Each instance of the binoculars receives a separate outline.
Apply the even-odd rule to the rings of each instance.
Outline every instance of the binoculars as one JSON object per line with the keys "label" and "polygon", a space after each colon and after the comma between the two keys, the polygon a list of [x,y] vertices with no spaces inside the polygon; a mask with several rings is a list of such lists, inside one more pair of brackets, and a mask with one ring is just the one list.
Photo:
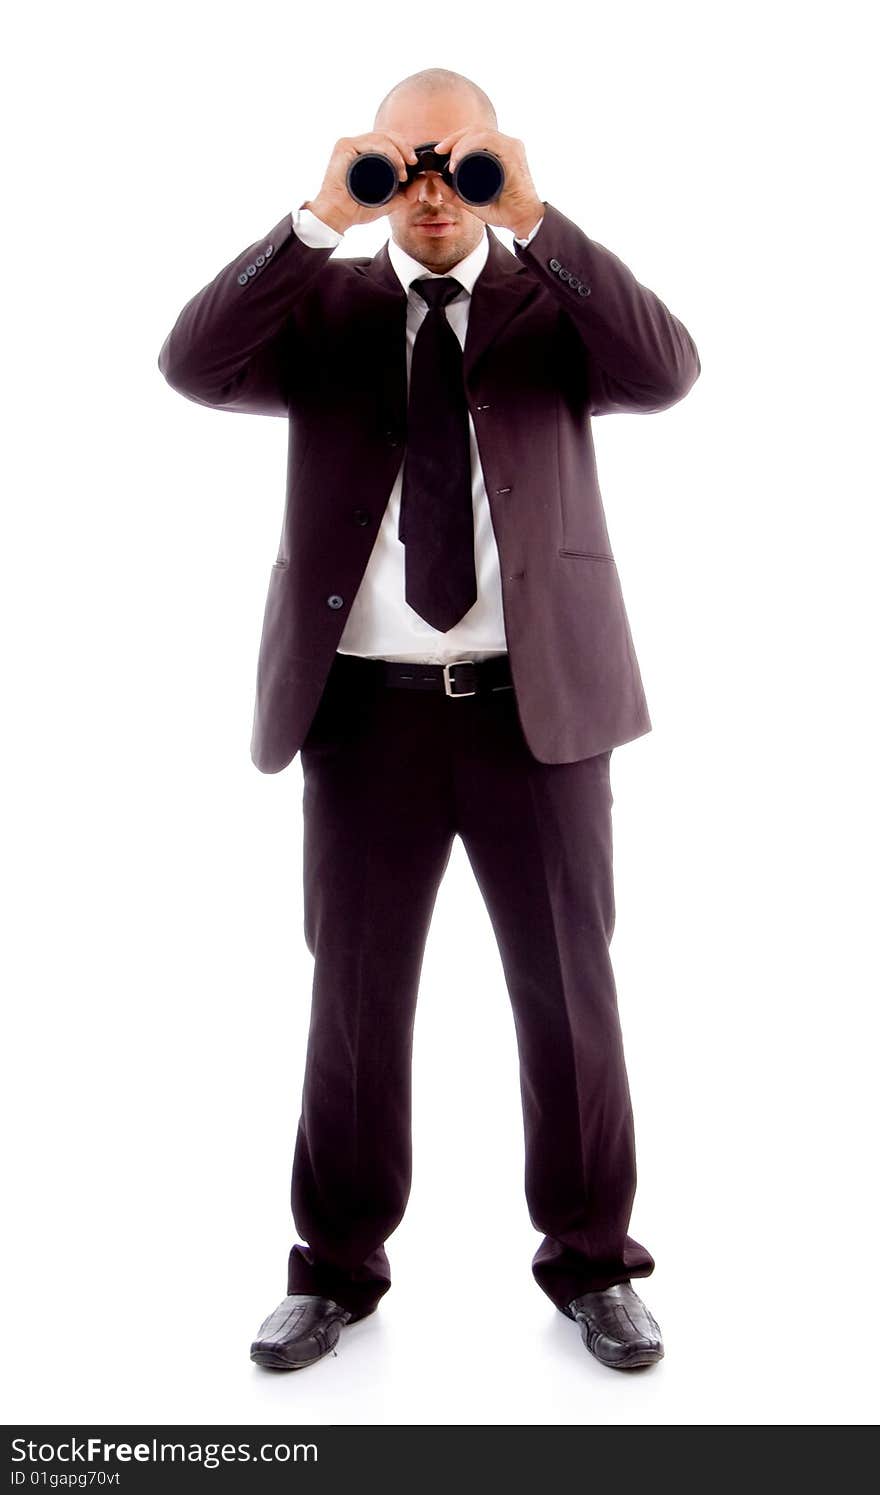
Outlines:
{"label": "binoculars", "polygon": [[349,165],[346,176],[347,191],[355,201],[366,207],[382,206],[391,200],[398,191],[404,191],[418,174],[429,170],[438,172],[447,186],[452,188],[464,203],[482,206],[494,201],[502,193],[505,177],[502,162],[494,153],[480,149],[469,152],[460,159],[454,171],[449,172],[448,163],[451,152],[437,153],[434,149],[437,141],[416,145],[417,163],[407,163],[407,182],[401,182],[394,162],[383,152],[363,152]]}

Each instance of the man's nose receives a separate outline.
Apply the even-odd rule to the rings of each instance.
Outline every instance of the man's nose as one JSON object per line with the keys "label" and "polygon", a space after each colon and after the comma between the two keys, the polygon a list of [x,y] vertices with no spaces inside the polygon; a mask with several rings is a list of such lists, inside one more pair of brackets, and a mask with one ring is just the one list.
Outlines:
{"label": "man's nose", "polygon": [[440,173],[433,171],[427,171],[417,177],[418,187],[418,200],[423,202],[438,203],[445,201],[446,188]]}

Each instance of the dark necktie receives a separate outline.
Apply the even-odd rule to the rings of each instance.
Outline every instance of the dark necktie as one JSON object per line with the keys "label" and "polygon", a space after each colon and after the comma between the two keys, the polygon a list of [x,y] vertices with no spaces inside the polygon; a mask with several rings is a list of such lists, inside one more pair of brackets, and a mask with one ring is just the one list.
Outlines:
{"label": "dark necktie", "polygon": [[477,600],[468,411],[464,388],[462,349],[443,308],[464,289],[453,277],[420,278],[411,285],[430,308],[417,331],[411,360],[407,434],[398,535],[405,546],[405,598],[408,604],[433,627],[446,633]]}

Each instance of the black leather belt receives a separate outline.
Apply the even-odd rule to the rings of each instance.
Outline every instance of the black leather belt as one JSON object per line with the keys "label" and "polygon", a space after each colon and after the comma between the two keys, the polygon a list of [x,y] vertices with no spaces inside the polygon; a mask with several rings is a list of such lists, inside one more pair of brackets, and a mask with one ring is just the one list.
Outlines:
{"label": "black leather belt", "polygon": [[456,698],[513,689],[508,654],[495,655],[481,661],[465,660],[451,661],[443,665],[417,662],[391,661],[337,653],[336,658],[337,667],[354,673],[371,674],[379,683],[391,687],[439,691]]}

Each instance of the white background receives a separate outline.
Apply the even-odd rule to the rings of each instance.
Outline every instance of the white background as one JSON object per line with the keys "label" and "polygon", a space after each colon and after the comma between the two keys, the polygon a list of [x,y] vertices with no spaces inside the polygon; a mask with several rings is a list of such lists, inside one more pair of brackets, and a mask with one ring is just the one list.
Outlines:
{"label": "white background", "polygon": [[[868,1422],[878,1326],[875,1293],[876,914],[877,244],[870,230],[876,67],[865,4],[700,4],[452,9],[443,25],[405,6],[175,4],[46,6],[7,22],[4,276],[3,625],[7,1206],[2,1333],[7,1419],[42,1423],[755,1424]],[[415,1052],[415,1178],[407,1217],[388,1245],[395,1283],[375,1316],[343,1332],[338,1354],[295,1376],[261,1373],[247,1358],[256,1327],[286,1290],[290,1182],[312,971],[302,935],[301,769],[261,776],[248,757],[259,628],[283,510],[286,423],[201,409],[169,390],[156,367],[159,348],[185,300],[319,186],[335,139],[371,129],[376,103],[399,78],[432,64],[463,71],[491,94],[502,130],[524,140],[537,191],[625,261],[689,327],[703,364],[692,394],[665,414],[603,417],[594,424],[603,494],[655,730],[612,756],[618,922],[612,943],[638,1136],[640,1182],[631,1228],[658,1263],[640,1289],[666,1334],[666,1361],[646,1374],[625,1377],[601,1367],[532,1280],[514,1031],[492,931],[459,842],[440,893],[421,988]],[[350,231],[339,254],[375,253],[388,232],[383,223]]]}

